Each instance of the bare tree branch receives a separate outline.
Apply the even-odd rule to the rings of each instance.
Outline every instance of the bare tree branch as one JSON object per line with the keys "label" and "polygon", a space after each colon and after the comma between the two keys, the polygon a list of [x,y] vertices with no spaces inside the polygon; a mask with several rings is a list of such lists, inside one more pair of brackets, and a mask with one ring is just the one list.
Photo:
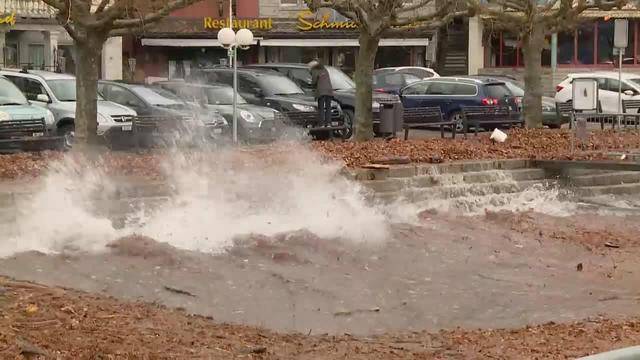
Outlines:
{"label": "bare tree branch", "polygon": [[113,29],[117,29],[131,27],[138,27],[143,26],[146,24],[155,22],[161,19],[166,16],[173,11],[177,9],[182,8],[191,4],[199,0],[172,0],[167,3],[164,7],[152,13],[148,13],[139,19],[118,19],[113,22]]}
{"label": "bare tree branch", "polygon": [[101,0],[101,1],[94,12],[95,14],[99,14],[102,13],[107,6],[111,0]]}

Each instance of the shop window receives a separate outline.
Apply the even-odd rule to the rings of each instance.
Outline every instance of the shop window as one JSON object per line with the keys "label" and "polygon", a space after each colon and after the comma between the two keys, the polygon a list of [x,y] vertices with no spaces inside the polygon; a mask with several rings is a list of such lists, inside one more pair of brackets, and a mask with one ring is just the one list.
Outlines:
{"label": "shop window", "polygon": [[307,63],[314,59],[320,58],[322,61],[324,52],[324,48],[302,47],[282,47],[280,50],[280,62],[303,63]]}
{"label": "shop window", "polygon": [[596,57],[597,57],[598,64],[614,64],[613,44],[614,26],[614,21],[608,21],[604,22],[597,22],[598,37],[597,44],[598,49]]}
{"label": "shop window", "polygon": [[44,45],[30,44],[28,47],[28,62],[33,68],[38,69],[44,69],[45,62],[44,59]]}
{"label": "shop window", "polygon": [[519,43],[518,39],[514,36],[506,34],[502,34],[502,57],[501,66],[518,66],[518,57],[519,51],[518,47]]}
{"label": "shop window", "polygon": [[4,53],[3,66],[8,67],[14,67],[14,68],[18,67],[18,58],[19,60],[18,51],[18,45],[14,43],[12,44],[7,44],[7,45],[4,49]]}
{"label": "shop window", "polygon": [[573,64],[575,45],[574,36],[574,32],[568,32],[566,33],[558,33],[558,43],[557,60],[558,64]]}
{"label": "shop window", "polygon": [[577,59],[577,63],[583,65],[589,65],[594,64],[594,43],[595,37],[594,28],[593,24],[589,24],[581,27],[576,31],[577,35],[578,44]]}
{"label": "shop window", "polygon": [[379,47],[376,55],[375,64],[376,64],[375,68],[393,67],[402,66],[411,66],[411,47],[404,47],[388,46],[386,47]]}

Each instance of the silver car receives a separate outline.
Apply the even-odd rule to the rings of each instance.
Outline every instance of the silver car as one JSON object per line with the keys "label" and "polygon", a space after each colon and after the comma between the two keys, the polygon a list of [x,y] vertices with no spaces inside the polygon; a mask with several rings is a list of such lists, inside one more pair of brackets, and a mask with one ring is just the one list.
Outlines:
{"label": "silver car", "polygon": [[[14,83],[34,105],[38,105],[49,109],[56,119],[52,126],[59,134],[64,135],[73,132],[74,128],[76,105],[76,78],[71,75],[51,72],[31,70],[26,71],[12,70],[1,70],[0,74]],[[131,131],[131,122],[133,117],[137,115],[135,111],[122,105],[104,100],[98,93],[98,116],[97,120],[98,124],[97,135],[102,136],[112,135],[115,133]]]}

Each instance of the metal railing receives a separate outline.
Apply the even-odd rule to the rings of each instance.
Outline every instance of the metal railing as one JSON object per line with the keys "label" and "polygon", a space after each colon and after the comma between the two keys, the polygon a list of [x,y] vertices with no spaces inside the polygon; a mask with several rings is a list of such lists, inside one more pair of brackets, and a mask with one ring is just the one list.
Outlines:
{"label": "metal railing", "polygon": [[52,18],[56,15],[57,10],[45,4],[44,2],[36,0],[0,0],[0,14],[17,14],[15,16],[35,18]]}

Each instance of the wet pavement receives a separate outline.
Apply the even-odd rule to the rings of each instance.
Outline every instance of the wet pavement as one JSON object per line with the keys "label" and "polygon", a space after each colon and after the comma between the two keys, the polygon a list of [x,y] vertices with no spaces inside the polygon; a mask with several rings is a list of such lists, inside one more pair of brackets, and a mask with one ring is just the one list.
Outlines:
{"label": "wet pavement", "polygon": [[256,325],[282,331],[297,331],[305,333],[344,333],[361,334],[461,327],[514,327],[550,321],[560,322],[584,318],[603,313],[613,316],[636,313],[640,294],[640,284],[636,261],[620,261],[613,276],[611,256],[593,252],[578,244],[551,240],[501,227],[482,218],[438,218],[425,218],[420,225],[392,225],[390,240],[383,243],[365,245],[337,239],[321,239],[305,231],[293,232],[269,237],[250,235],[237,238],[236,243],[223,254],[215,255],[175,249],[168,245],[137,237],[122,240],[101,254],[82,254],[46,255],[33,252],[19,254],[0,261],[1,274],[42,283],[100,293],[130,300],[141,300],[185,309],[189,312],[211,316],[217,321]]}

